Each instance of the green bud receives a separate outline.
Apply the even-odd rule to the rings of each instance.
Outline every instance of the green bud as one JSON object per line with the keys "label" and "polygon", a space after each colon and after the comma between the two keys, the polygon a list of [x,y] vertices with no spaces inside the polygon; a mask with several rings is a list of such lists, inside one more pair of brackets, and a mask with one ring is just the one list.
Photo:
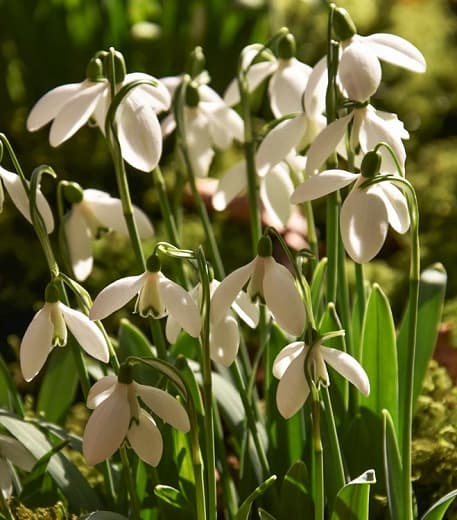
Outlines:
{"label": "green bud", "polygon": [[45,302],[48,303],[55,303],[59,301],[61,301],[60,300],[59,296],[60,292],[57,282],[53,281],[52,281],[46,286],[45,293]]}
{"label": "green bud", "polygon": [[160,260],[158,256],[159,255],[153,254],[147,259],[146,264],[146,266],[148,271],[153,273],[155,272],[159,272],[161,268]]}
{"label": "green bud", "polygon": [[124,363],[119,367],[118,378],[118,382],[124,384],[131,384],[133,380],[132,369],[132,368],[129,363],[125,364]]}
{"label": "green bud", "polygon": [[360,169],[361,175],[366,178],[371,178],[375,176],[380,172],[380,168],[382,159],[382,154],[378,151],[373,150],[366,153],[362,161]]}
{"label": "green bud", "polygon": [[86,76],[89,81],[95,82],[104,80],[103,67],[102,59],[93,57],[89,62],[86,69]]}
{"label": "green bud", "polygon": [[265,257],[273,256],[272,255],[272,242],[269,236],[265,235],[260,238],[260,239],[257,246],[257,250],[258,256]]}
{"label": "green bud", "polygon": [[287,33],[279,39],[277,50],[279,59],[287,60],[295,57],[296,53],[296,44],[295,39],[292,33]]}
{"label": "green bud", "polygon": [[83,189],[78,183],[74,182],[67,182],[64,186],[63,191],[63,195],[66,200],[70,203],[80,203],[83,199]]}
{"label": "green bud", "polygon": [[125,61],[123,56],[120,52],[115,50],[114,48],[110,48],[110,52],[104,57],[104,63],[105,74],[107,78],[110,82],[119,83],[123,83],[126,73],[126,68]]}
{"label": "green bud", "polygon": [[192,82],[187,85],[186,92],[186,106],[191,107],[197,107],[200,101],[200,97],[198,91],[198,85],[194,82]]}
{"label": "green bud", "polygon": [[206,62],[204,54],[202,48],[198,45],[190,54],[184,70],[188,74],[193,78],[197,77],[201,73],[204,71]]}
{"label": "green bud", "polygon": [[340,41],[344,41],[349,39],[357,33],[357,29],[348,12],[343,7],[339,7],[334,9],[333,16],[333,26],[334,32],[336,36]]}

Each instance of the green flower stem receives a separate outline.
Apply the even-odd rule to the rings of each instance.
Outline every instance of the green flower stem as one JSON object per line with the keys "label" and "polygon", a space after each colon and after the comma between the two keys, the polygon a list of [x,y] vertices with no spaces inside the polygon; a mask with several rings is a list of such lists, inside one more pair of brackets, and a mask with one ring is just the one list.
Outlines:
{"label": "green flower stem", "polygon": [[307,223],[307,239],[310,249],[314,256],[310,258],[311,274],[312,274],[319,261],[319,250],[315,222],[313,209],[311,200],[303,204],[305,218]]}
{"label": "green flower stem", "polygon": [[119,450],[123,467],[123,473],[126,483],[130,498],[130,503],[132,516],[133,520],[140,520],[140,506],[135,484],[132,473],[132,469],[129,462],[127,450],[125,445],[122,445]]}
{"label": "green flower stem", "polygon": [[311,395],[312,401],[311,405],[312,415],[312,439],[313,453],[312,476],[314,507],[314,520],[324,520],[324,483],[323,460],[323,451],[320,428],[320,404],[319,393],[313,381],[311,384]]}
{"label": "green flower stem", "polygon": [[[363,322],[365,311],[366,302],[365,291],[365,286],[363,266],[364,265],[357,263],[354,264],[355,274],[356,291],[357,299],[357,309],[359,322],[361,327]],[[360,353],[359,349],[356,349],[354,344],[353,353],[354,357],[358,360],[360,360]]]}

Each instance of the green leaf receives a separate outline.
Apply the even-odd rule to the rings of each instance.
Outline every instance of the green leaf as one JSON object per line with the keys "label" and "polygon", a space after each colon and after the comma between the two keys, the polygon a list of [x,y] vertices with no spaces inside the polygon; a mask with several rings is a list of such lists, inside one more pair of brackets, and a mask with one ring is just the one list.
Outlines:
{"label": "green leaf", "polygon": [[324,280],[327,270],[328,259],[324,257],[319,262],[315,269],[313,274],[310,288],[311,290],[311,297],[312,307],[315,314],[318,315],[320,314],[319,310],[321,305],[324,292]]}
{"label": "green leaf", "polygon": [[398,483],[402,481],[402,463],[396,434],[392,419],[388,411],[383,409],[383,448],[385,475],[389,507],[392,518],[407,518],[407,513],[405,509],[406,503],[401,493],[401,487]]}
{"label": "green leaf", "polygon": [[120,514],[108,511],[96,511],[80,517],[79,518],[78,520],[128,520],[128,518]]}
{"label": "green leaf", "polygon": [[[444,267],[440,264],[435,264],[422,272],[419,285],[419,304],[416,343],[414,379],[413,404],[415,404],[420,393],[424,376],[435,347],[438,333],[438,327],[440,323],[447,282],[447,276]],[[407,364],[408,317],[406,313],[401,325],[398,337],[398,365],[400,374],[405,372]],[[406,379],[400,378],[399,395],[400,402],[406,398],[404,384]]]}
{"label": "green leaf", "polygon": [[248,520],[253,502],[263,494],[277,479],[276,475],[273,475],[263,482],[245,499],[236,515],[235,520]]}
{"label": "green leaf", "polygon": [[150,357],[153,351],[153,347],[145,335],[134,325],[127,319],[121,319],[118,334],[118,350],[119,348],[118,357],[121,362],[125,360],[128,356]]}
{"label": "green leaf", "polygon": [[448,508],[452,503],[457,495],[457,489],[447,494],[437,501],[424,515],[421,520],[442,520]]}
{"label": "green leaf", "polygon": [[276,517],[275,517],[270,513],[263,509],[259,507],[258,510],[259,519],[262,520],[276,520]]}
{"label": "green leaf", "polygon": [[188,503],[181,491],[171,486],[165,485],[156,485],[154,489],[154,494],[161,500],[177,509],[184,510],[188,507]]}
{"label": "green leaf", "polygon": [[[78,375],[72,350],[74,348],[80,348],[73,337],[69,336],[66,348],[54,348],[51,354],[41,383],[37,401],[37,413],[48,421],[56,423],[61,423],[74,400],[78,384]],[[65,374],[64,378],[61,374]]]}
{"label": "green leaf", "polygon": [[304,462],[300,460],[292,465],[285,476],[281,486],[280,495],[280,519],[295,519],[304,518],[313,511],[313,505],[309,490],[309,476],[307,468]]}
{"label": "green leaf", "polygon": [[378,285],[374,284],[368,300],[362,331],[362,364],[368,376],[370,383],[370,393],[369,397],[361,396],[360,401],[361,406],[365,406],[380,417],[383,409],[388,410],[392,418],[395,427],[398,432],[398,378],[395,327],[389,303],[384,293]]}
{"label": "green leaf", "polygon": [[16,410],[14,411],[23,417],[24,412],[21,397],[14,382],[8,366],[5,362],[2,356],[0,356],[0,406],[10,410]]}
{"label": "green leaf", "polygon": [[370,485],[376,482],[374,470],[367,470],[367,471],[341,488],[337,495],[331,517],[331,520],[368,520],[369,516],[369,501]]}

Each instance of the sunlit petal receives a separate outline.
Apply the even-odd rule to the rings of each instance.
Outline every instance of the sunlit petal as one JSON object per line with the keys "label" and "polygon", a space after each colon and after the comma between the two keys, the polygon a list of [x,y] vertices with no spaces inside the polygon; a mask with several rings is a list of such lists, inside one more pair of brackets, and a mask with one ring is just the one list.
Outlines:
{"label": "sunlit petal", "polygon": [[296,358],[302,354],[304,349],[307,350],[308,348],[303,341],[298,341],[289,344],[282,349],[278,354],[275,359],[273,363],[273,367],[272,371],[274,376],[278,379],[281,379],[286,371],[290,365]]}
{"label": "sunlit petal", "polygon": [[199,109],[203,111],[207,118],[209,126],[209,132],[213,142],[216,147],[223,150],[229,147],[234,139],[241,142],[244,138],[244,128],[242,119],[235,111],[223,104],[210,103],[200,102]]}
{"label": "sunlit petal", "polygon": [[[278,65],[275,61],[265,61],[252,65],[247,72],[247,77],[248,91],[252,92],[270,75],[276,70]],[[236,104],[240,101],[240,97],[237,78],[235,78],[229,85],[226,90],[224,96],[224,101],[228,106],[232,106]]]}
{"label": "sunlit petal", "polygon": [[216,191],[212,198],[212,202],[213,206],[217,211],[221,211],[225,210],[229,203],[247,187],[247,181],[246,164],[244,160],[233,166],[225,172],[219,181]]}
{"label": "sunlit petal", "polygon": [[260,187],[260,196],[266,211],[267,211],[273,222],[273,225],[280,231],[285,227],[290,217],[292,208],[289,200],[294,188],[294,186],[289,174],[289,170],[284,163],[279,163],[269,171],[267,175],[264,177]]}
{"label": "sunlit petal", "polygon": [[172,315],[168,313],[165,329],[165,333],[167,340],[170,344],[174,344],[176,341],[182,329],[181,325],[176,318]]}
{"label": "sunlit petal", "polygon": [[0,435],[0,453],[2,458],[6,458],[16,466],[26,471],[31,471],[36,461],[35,457],[30,452],[25,446],[15,439],[4,435]]}
{"label": "sunlit petal", "polygon": [[314,200],[349,185],[357,179],[359,175],[348,172],[344,170],[335,169],[333,170],[326,170],[316,175],[310,177],[296,188],[290,199],[292,203],[297,204],[307,201]]}
{"label": "sunlit petal", "polygon": [[215,154],[212,148],[211,136],[209,132],[208,119],[197,109],[188,109],[186,120],[186,139],[191,163],[194,175],[198,177],[207,177],[212,160]]}
{"label": "sunlit petal", "polygon": [[81,212],[74,206],[65,220],[64,227],[66,239],[73,271],[77,280],[82,281],[86,279],[92,271],[93,263],[91,239],[92,239],[92,234]]}
{"label": "sunlit petal", "polygon": [[407,201],[405,196],[398,187],[389,182],[382,182],[369,188],[370,192],[375,192],[383,201],[386,207],[388,215],[388,220],[393,229],[399,233],[404,233],[409,229],[410,223],[409,211]]}
{"label": "sunlit petal", "polygon": [[8,498],[12,495],[13,489],[11,476],[10,471],[8,464],[4,459],[0,458],[0,489],[2,493],[4,498]]}
{"label": "sunlit petal", "polygon": [[240,340],[239,325],[233,315],[229,312],[216,324],[211,327],[210,334],[210,355],[212,360],[228,367],[232,364],[236,357],[238,350]]}
{"label": "sunlit petal", "polygon": [[275,117],[278,118],[292,113],[304,111],[303,100],[303,96],[312,68],[294,58],[289,60],[280,60],[278,69],[273,75],[270,81],[269,86],[270,106]]}
{"label": "sunlit petal", "polygon": [[304,367],[305,355],[305,351],[303,350],[289,365],[283,374],[277,386],[276,399],[276,404],[281,415],[286,419],[292,417],[304,404],[309,394],[309,387],[305,375]]}
{"label": "sunlit petal", "polygon": [[250,298],[245,291],[240,291],[236,297],[232,305],[233,309],[236,313],[249,327],[254,328],[258,326],[260,312],[259,307],[257,303],[252,302]]}
{"label": "sunlit petal", "polygon": [[313,68],[309,76],[304,96],[304,100],[305,110],[308,115],[313,117],[321,115],[325,110],[325,95],[328,81],[327,76],[327,62],[326,55],[317,62],[317,63]]}
{"label": "sunlit petal", "polygon": [[95,408],[99,405],[108,397],[109,397],[114,390],[118,381],[117,377],[113,375],[109,375],[101,378],[93,385],[89,391],[87,398],[87,407],[91,409]]}
{"label": "sunlit petal", "polygon": [[163,448],[163,443],[161,434],[153,419],[143,410],[141,410],[138,419],[139,423],[132,422],[127,434],[128,441],[135,452],[143,461],[154,467],[158,465],[162,456]]}

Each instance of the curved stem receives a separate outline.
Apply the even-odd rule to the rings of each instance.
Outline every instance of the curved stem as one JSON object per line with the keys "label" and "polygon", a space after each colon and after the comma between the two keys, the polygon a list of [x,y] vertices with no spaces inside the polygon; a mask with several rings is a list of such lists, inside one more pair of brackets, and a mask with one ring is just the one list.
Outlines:
{"label": "curved stem", "polygon": [[127,487],[129,492],[130,499],[130,503],[133,520],[140,520],[140,506],[136,490],[136,486],[133,478],[132,471],[128,457],[127,451],[125,445],[122,445],[119,450],[123,467],[123,472],[126,482]]}

